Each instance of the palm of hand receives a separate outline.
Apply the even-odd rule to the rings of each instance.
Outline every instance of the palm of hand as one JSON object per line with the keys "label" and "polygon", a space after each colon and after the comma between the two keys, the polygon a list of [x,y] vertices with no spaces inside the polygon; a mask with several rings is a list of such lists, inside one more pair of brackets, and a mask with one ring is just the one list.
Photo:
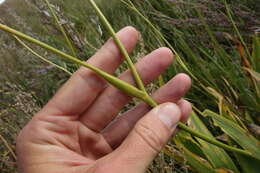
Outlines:
{"label": "palm of hand", "polygon": [[[17,144],[18,162],[18,166],[21,172],[31,173],[38,172],[60,173],[73,172],[77,173],[96,172],[121,172],[124,167],[123,160],[127,157],[127,162],[131,162],[136,156],[131,159],[131,154],[123,153],[132,145],[130,140],[127,140],[129,133],[137,133],[132,131],[136,123],[149,111],[149,107],[145,104],[141,103],[134,108],[115,119],[120,110],[129,102],[131,98],[125,95],[113,87],[109,86],[92,72],[81,67],[71,78],[35,117],[31,121],[22,131],[18,137]],[[190,106],[188,102],[180,99],[186,93],[190,86],[190,79],[186,76],[182,74],[177,76],[153,95],[154,99],[158,102],[177,102],[181,110],[182,116],[181,120],[185,122],[190,111]],[[153,52],[144,58],[137,64],[137,68],[143,80],[146,84],[150,82],[161,74],[168,66],[172,60],[172,54],[167,48],[162,48]],[[109,73],[113,73],[122,61],[119,51],[111,39],[101,49],[98,53],[87,62]],[[119,32],[118,36],[125,46],[130,53],[137,43],[138,34],[133,28],[127,27]],[[121,79],[133,84],[134,82],[129,71],[127,71],[120,76]],[[154,140],[160,144],[160,139],[155,137]],[[147,142],[151,144],[151,148],[154,149],[153,142]],[[140,168],[141,172],[147,165],[143,164],[143,168]],[[157,153],[156,145],[154,155]]]}

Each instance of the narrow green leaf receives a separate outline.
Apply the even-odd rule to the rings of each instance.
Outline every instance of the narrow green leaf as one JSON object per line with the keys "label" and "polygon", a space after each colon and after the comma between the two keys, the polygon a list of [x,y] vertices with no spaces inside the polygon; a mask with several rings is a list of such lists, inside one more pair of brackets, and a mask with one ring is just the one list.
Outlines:
{"label": "narrow green leaf", "polygon": [[224,0],[224,2],[227,14],[228,17],[231,22],[236,33],[239,37],[239,38],[243,45],[246,50],[247,55],[250,55],[250,53],[246,43],[244,40],[244,39],[241,34],[241,33],[238,28],[236,22],[234,20],[233,13],[231,9],[229,3],[228,5],[227,0]]}
{"label": "narrow green leaf", "polygon": [[185,158],[186,158],[188,162],[191,166],[193,168],[198,172],[209,173],[217,173],[207,161],[201,157],[188,150],[181,141],[180,138],[176,138],[175,141],[175,142],[180,149],[184,152]]}
{"label": "narrow green leaf", "polygon": [[[177,145],[179,141],[181,144],[181,146],[183,146],[190,151],[195,154],[199,156],[199,157],[206,158],[201,148],[201,147],[198,142],[196,142],[192,136],[188,133],[184,131],[180,131],[173,139],[173,140]],[[177,143],[176,141],[177,139]]]}
{"label": "narrow green leaf", "polygon": [[253,157],[252,153],[242,149],[234,147],[231,146],[218,141],[219,140],[212,139],[212,138],[198,132],[192,129],[184,124],[180,122],[178,124],[178,128],[179,128],[193,135],[194,136],[204,140],[210,143],[220,147],[229,151],[235,152],[245,155]]}
{"label": "narrow green leaf", "polygon": [[213,168],[209,166],[208,162],[205,161],[205,160],[198,156],[194,154],[185,148],[183,148],[184,153],[188,161],[191,165],[193,167],[199,172],[208,173],[216,173],[216,172]]}
{"label": "narrow green leaf", "polygon": [[[202,146],[201,149],[204,153],[207,158],[213,166],[215,168],[225,168],[230,169],[236,172],[239,172],[232,160],[226,152],[222,149],[205,141],[198,138],[196,138]],[[190,120],[192,128],[201,133],[208,136],[208,137],[212,137],[213,140],[214,138],[214,137],[203,123],[195,113],[193,112],[190,118]]]}
{"label": "narrow green leaf", "polygon": [[203,113],[204,115],[209,116],[213,119],[214,123],[218,126],[229,136],[235,141],[243,148],[250,152],[253,157],[260,160],[260,144],[258,140],[242,128],[233,122],[213,112],[209,110],[205,110]]}

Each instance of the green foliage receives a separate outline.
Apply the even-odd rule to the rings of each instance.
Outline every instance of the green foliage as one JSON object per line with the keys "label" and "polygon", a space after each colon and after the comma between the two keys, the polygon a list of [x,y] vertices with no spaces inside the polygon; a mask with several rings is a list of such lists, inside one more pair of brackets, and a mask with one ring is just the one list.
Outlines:
{"label": "green foliage", "polygon": [[260,161],[260,156],[259,141],[251,135],[250,135],[248,131],[240,127],[240,126],[233,122],[211,111],[207,110],[206,109],[203,113],[204,115],[209,116],[213,119],[215,125],[219,127],[229,136],[241,146],[251,152],[254,156],[254,157],[259,159]]}
{"label": "green foliage", "polygon": [[[209,161],[214,167],[215,168],[224,168],[229,169],[235,172],[238,172],[238,170],[235,165],[234,163],[227,153],[222,149],[206,142],[200,139],[197,139],[201,146],[201,149]],[[191,116],[190,121],[191,125],[195,130],[208,136],[214,138],[210,131],[207,128],[195,113],[194,112]]]}

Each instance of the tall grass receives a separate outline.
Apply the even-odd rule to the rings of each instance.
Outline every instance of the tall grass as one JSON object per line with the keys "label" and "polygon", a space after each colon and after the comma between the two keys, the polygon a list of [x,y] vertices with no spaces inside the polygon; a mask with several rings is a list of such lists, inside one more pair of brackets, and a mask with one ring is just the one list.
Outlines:
{"label": "tall grass", "polygon": [[[180,64],[171,68],[183,67],[177,71],[182,71],[191,72],[194,80],[192,93],[188,97],[200,110],[211,109],[220,116],[230,120],[224,122],[230,126],[224,127],[224,124],[218,124],[209,111],[201,112],[196,108],[189,123],[196,129],[203,133],[213,136],[221,136],[225,135],[228,139],[224,140],[230,144],[235,144],[234,140],[243,147],[241,142],[235,137],[249,132],[248,124],[259,124],[259,119],[258,115],[260,110],[259,87],[259,83],[253,75],[249,75],[244,69],[247,65],[244,60],[250,61],[252,54],[249,50],[253,47],[250,42],[246,44],[237,25],[241,19],[237,17],[235,22],[230,5],[223,1],[222,3],[209,1],[208,3],[200,3],[193,1],[186,2],[152,1],[132,1],[125,1],[131,9],[139,9],[143,16],[151,21],[155,27],[159,29],[166,41],[162,40],[166,46],[169,42],[178,53],[187,66],[188,70]],[[250,158],[241,161],[240,155],[233,159],[231,153],[227,153],[197,139],[193,138],[187,134],[181,132],[175,142],[182,149],[189,163],[200,172],[207,170],[207,172],[213,172],[213,169],[225,167],[236,172],[242,171],[247,172],[257,172],[259,161],[251,162],[250,169],[248,166]],[[260,68],[252,68],[259,60],[259,56],[257,61],[251,61],[249,66],[254,72],[259,73]],[[231,123],[232,121],[240,125],[240,132],[231,132],[227,129],[237,128]],[[228,25],[235,32],[230,32],[231,37],[227,37],[225,31]],[[227,24],[222,28],[216,24],[214,19]],[[259,153],[259,148],[256,144],[258,143],[255,137],[254,148]],[[210,12],[220,19],[214,18],[210,20]],[[221,39],[216,36],[216,31],[223,36]],[[210,165],[203,163],[202,159],[207,159]],[[219,6],[218,11],[213,10],[215,5]],[[236,40],[236,48],[230,45]],[[245,34],[247,41],[251,36]],[[250,137],[254,138],[255,133],[251,133]],[[169,75],[170,77],[176,73],[172,69],[173,73]],[[239,160],[238,165],[235,165],[236,159]],[[195,26],[188,23],[186,22],[194,22]],[[198,115],[204,116],[199,120]],[[202,146],[206,148],[201,149],[197,146]],[[155,30],[155,38],[158,38]],[[185,139],[191,142],[184,142]]]}
{"label": "tall grass", "polygon": [[[146,53],[160,46],[169,46],[178,56],[178,62],[174,63],[163,77],[165,82],[179,72],[188,72],[193,78],[193,88],[187,98],[194,104],[194,111],[188,125],[201,134],[207,135],[210,139],[216,138],[233,147],[240,148],[255,154],[259,154],[258,142],[259,137],[256,128],[259,124],[260,103],[259,92],[259,37],[254,36],[253,45],[251,42],[253,34],[244,29],[247,21],[251,25],[257,24],[259,18],[253,18],[258,15],[246,9],[248,1],[241,3],[241,7],[234,6],[234,0],[230,3],[210,1],[184,1],[152,0],[138,1],[123,0],[114,2],[112,6],[108,6],[107,1],[101,1],[102,10],[116,31],[125,25],[134,25],[142,33],[143,39],[133,56],[137,58],[140,54]],[[205,172],[216,172],[224,169],[236,172],[255,172],[259,170],[259,160],[238,154],[234,152],[229,152],[208,143],[185,132],[181,132],[167,147],[157,160],[156,165],[151,166],[153,172],[158,172],[159,167],[164,167],[168,164],[175,164],[167,171],[177,171],[186,172],[190,171]],[[110,35],[97,17],[95,12],[88,3],[75,2],[72,7],[68,5],[70,1],[54,1],[61,10],[55,9],[62,18],[67,20],[65,31],[78,53],[78,58],[82,60],[92,54]],[[57,38],[47,39],[48,44],[68,52],[66,42],[56,47],[64,34],[60,33]],[[54,58],[53,62],[73,72],[77,66]],[[250,19],[244,20],[245,16],[236,14],[233,9],[239,9],[241,13],[249,14]],[[84,37],[82,47],[78,46],[76,35],[80,38]],[[73,26],[73,35],[69,35],[72,28],[68,26]],[[55,24],[50,24],[50,28],[56,28]],[[48,98],[43,100],[39,98],[40,102],[44,103]]]}

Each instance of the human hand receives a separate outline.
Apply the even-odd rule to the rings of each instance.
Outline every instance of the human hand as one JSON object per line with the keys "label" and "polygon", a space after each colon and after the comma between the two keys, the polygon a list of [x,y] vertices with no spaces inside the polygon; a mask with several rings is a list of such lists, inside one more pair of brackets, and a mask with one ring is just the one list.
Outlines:
{"label": "human hand", "polygon": [[[121,109],[132,99],[112,86],[108,85],[105,81],[89,70],[85,68],[80,68],[64,85],[39,113],[37,113],[27,125],[22,130],[17,139],[18,168],[21,173],[99,173],[107,172],[119,173],[143,173],[149,164],[171,137],[174,132],[179,121],[186,122],[191,111],[191,106],[189,102],[181,99],[189,89],[191,84],[190,78],[184,74],[180,74],[176,76],[164,86],[153,94],[155,101],[162,104],[150,111],[149,105],[142,103],[120,116],[116,117]],[[136,66],[145,84],[149,83],[163,73],[172,62],[173,56],[171,51],[166,48],[161,48],[154,51],[139,61]],[[123,60],[119,51],[111,38],[94,56],[86,62],[109,73],[114,73]],[[133,27],[126,27],[120,31],[117,35],[129,53],[133,50],[138,39],[138,33]],[[135,84],[128,70],[119,77],[130,84]]]}

